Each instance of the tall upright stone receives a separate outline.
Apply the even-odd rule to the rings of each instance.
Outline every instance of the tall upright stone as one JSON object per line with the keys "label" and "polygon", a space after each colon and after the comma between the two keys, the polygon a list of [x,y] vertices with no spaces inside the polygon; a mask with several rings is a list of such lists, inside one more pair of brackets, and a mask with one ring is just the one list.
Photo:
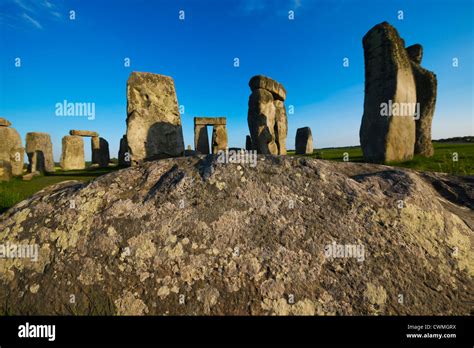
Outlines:
{"label": "tall upright stone", "polygon": [[224,125],[214,125],[213,127],[212,140],[212,154],[216,154],[220,151],[224,151],[227,149],[228,145],[227,133],[226,126]]}
{"label": "tall upright stone", "polygon": [[203,125],[195,124],[194,130],[195,150],[201,154],[209,154],[210,152],[209,145],[209,141],[207,129],[207,125]]}
{"label": "tall upright stone", "polygon": [[298,154],[312,154],[313,152],[313,141],[311,129],[308,127],[304,127],[302,128],[298,128],[297,131],[295,141],[295,153]]}
{"label": "tall upright stone", "polygon": [[409,58],[410,56],[412,69],[415,81],[416,89],[417,103],[419,103],[419,116],[416,120],[416,137],[414,153],[427,157],[434,155],[434,150],[431,137],[432,121],[434,115],[437,92],[437,79],[434,73],[420,66],[423,55],[423,48],[419,43],[406,48]]}
{"label": "tall upright stone", "polygon": [[246,141],[245,148],[247,151],[253,150],[252,140],[250,135],[247,135],[246,137]]}
{"label": "tall upright stone", "polygon": [[[374,26],[364,37],[363,41],[365,64],[365,87],[364,110],[360,131],[360,141],[365,161],[376,162],[402,161],[411,159],[414,153],[415,139],[415,128],[414,111],[416,103],[416,89],[410,61],[404,46],[404,42],[400,37],[396,29],[386,22]],[[404,111],[396,116],[386,116],[383,112],[389,105],[390,111],[395,111],[394,107]]]}
{"label": "tall upright stone", "polygon": [[284,103],[286,96],[286,91],[282,85],[274,80],[262,75],[258,75],[251,78],[249,83],[252,93],[249,98],[248,123],[253,148],[259,153],[266,154],[286,154],[287,118]]}
{"label": "tall upright stone", "polygon": [[3,118],[0,118],[0,160],[6,178],[10,176],[17,176],[22,175],[24,164],[24,150],[21,138],[19,134],[15,129],[10,127],[11,123],[7,120]]}
{"label": "tall upright stone", "polygon": [[149,73],[132,72],[127,82],[127,140],[130,154],[131,164],[135,165],[145,160],[179,156],[184,153],[184,144],[181,121],[174,83],[171,77]]}
{"label": "tall upright stone", "polygon": [[62,137],[62,153],[60,163],[61,168],[64,170],[81,170],[85,168],[84,149],[84,142],[82,136],[72,135]]}
{"label": "tall upright stone", "polygon": [[30,132],[26,134],[26,151],[29,161],[28,171],[31,173],[38,171],[39,172],[44,172],[51,173],[55,171],[54,161],[53,156],[53,149],[51,139],[49,133],[35,132]]}
{"label": "tall upright stone", "polygon": [[118,156],[118,162],[120,166],[128,166],[130,165],[129,154],[128,145],[126,135],[123,135],[123,136],[120,141],[119,151]]}
{"label": "tall upright stone", "polygon": [[98,165],[99,167],[103,168],[108,166],[110,161],[109,144],[104,138],[96,136],[91,137],[92,160],[92,164]]}

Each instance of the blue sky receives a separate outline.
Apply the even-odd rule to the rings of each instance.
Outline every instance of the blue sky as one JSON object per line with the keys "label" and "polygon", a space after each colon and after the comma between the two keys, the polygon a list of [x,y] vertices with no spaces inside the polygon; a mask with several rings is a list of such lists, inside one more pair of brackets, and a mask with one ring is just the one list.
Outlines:
{"label": "blue sky", "polygon": [[[51,133],[56,161],[60,159],[61,139],[71,129],[96,130],[109,141],[112,158],[117,156],[119,140],[126,129],[126,81],[131,71],[145,71],[172,76],[175,82],[179,104],[186,108],[182,117],[185,145],[193,144],[193,116],[227,116],[230,146],[244,146],[247,134],[248,82],[253,75],[264,74],[281,82],[287,90],[286,108],[293,104],[294,114],[288,116],[289,126],[287,146],[293,148],[296,129],[305,126],[312,127],[315,147],[359,145],[359,129],[363,111],[364,69],[362,36],[376,24],[386,20],[395,26],[408,45],[420,42],[424,48],[423,66],[438,75],[438,99],[433,125],[433,139],[474,134],[473,113],[473,0],[386,0],[345,0],[238,0],[234,1],[160,0],[0,0],[0,116],[9,119],[24,139],[28,131],[41,131]],[[93,121],[83,117],[59,117],[55,115],[55,104],[62,101],[96,103],[96,117]],[[131,58],[131,67],[124,67],[124,58]],[[452,67],[452,58],[458,58],[459,67]],[[179,20],[179,10],[184,10],[185,20]],[[287,11],[294,11],[294,20],[289,20]],[[15,67],[15,58],[21,58],[21,67]],[[234,67],[234,58],[240,58],[240,67]],[[349,58],[349,67],[343,67],[344,57]],[[397,18],[399,9],[403,11],[403,21]],[[75,20],[70,20],[70,11],[75,11]],[[90,150],[87,142],[86,151],[90,159]]]}

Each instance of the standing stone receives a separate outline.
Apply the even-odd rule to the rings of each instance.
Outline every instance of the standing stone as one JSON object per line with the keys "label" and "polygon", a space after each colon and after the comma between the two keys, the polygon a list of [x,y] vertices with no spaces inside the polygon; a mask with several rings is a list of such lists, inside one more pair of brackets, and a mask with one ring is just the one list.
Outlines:
{"label": "standing stone", "polygon": [[434,73],[420,66],[423,54],[423,49],[421,45],[416,44],[406,48],[406,50],[411,60],[411,64],[416,86],[417,103],[419,103],[419,117],[416,121],[416,137],[414,153],[427,157],[431,157],[434,153],[434,150],[431,139],[432,120],[434,115],[437,92],[437,79]]}
{"label": "standing stone", "polygon": [[73,136],[69,135],[62,138],[62,153],[60,163],[61,168],[64,170],[81,170],[85,168],[84,149],[84,142],[82,136]]}
{"label": "standing stone", "polygon": [[208,154],[210,153],[209,148],[209,142],[207,129],[207,125],[195,125],[194,131],[195,131],[194,137],[195,141],[195,150],[200,153],[203,154]]}
{"label": "standing stone", "polygon": [[251,137],[252,136],[248,135],[246,137],[246,142],[245,149],[248,151],[253,150],[252,141]]}
{"label": "standing stone", "polygon": [[276,109],[273,100],[272,94],[268,91],[264,89],[257,89],[252,92],[249,98],[248,123],[253,145],[259,154],[278,154],[278,147],[275,141],[275,125]]}
{"label": "standing stone", "polygon": [[129,166],[130,164],[128,147],[126,135],[123,135],[123,136],[120,141],[120,144],[118,158],[118,162],[120,166]]}
{"label": "standing stone", "polygon": [[127,83],[127,139],[132,166],[146,160],[179,156],[184,153],[184,145],[181,121],[174,83],[172,77],[148,73],[132,72]]}
{"label": "standing stone", "polygon": [[100,168],[108,167],[110,160],[109,145],[107,141],[101,137],[95,136],[91,138],[92,160],[92,164],[98,165]]}
{"label": "standing stone", "polygon": [[286,95],[286,91],[281,84],[267,77],[258,75],[251,78],[249,83],[252,93],[249,98],[248,123],[253,147],[258,153],[267,154],[278,154],[282,155],[286,154],[287,118],[284,102]]}
{"label": "standing stone", "polygon": [[216,154],[220,151],[224,151],[227,149],[228,145],[227,133],[225,125],[214,125],[213,127],[212,140],[212,154]]}
{"label": "standing stone", "polygon": [[5,160],[0,160],[0,181],[9,181],[12,177],[12,170],[10,162],[4,161]]}
{"label": "standing stone", "polygon": [[[19,134],[14,128],[10,128],[11,123],[7,119],[0,118],[0,161],[2,161],[9,164],[11,175],[16,176],[22,175],[23,171],[24,163],[24,147],[23,149],[21,138]],[[4,164],[5,169],[8,165]]]}
{"label": "standing stone", "polygon": [[287,151],[286,150],[286,142],[288,125],[286,111],[283,101],[278,99],[274,101],[276,113],[276,123],[275,134],[276,142],[278,149],[278,154],[282,155],[286,155]]}
{"label": "standing stone", "polygon": [[[365,87],[364,110],[360,131],[360,141],[365,160],[371,162],[405,161],[413,157],[415,141],[415,133],[414,108],[416,101],[416,89],[410,61],[403,42],[395,28],[386,22],[374,26],[364,37],[363,41],[365,64]],[[382,116],[383,105],[398,105],[400,110],[402,106],[409,105],[411,110],[399,116]]]}
{"label": "standing stone", "polygon": [[313,141],[311,129],[308,127],[304,127],[302,128],[298,128],[297,130],[295,142],[295,153],[298,154],[312,154],[313,152]]}
{"label": "standing stone", "polygon": [[55,171],[53,156],[53,149],[51,140],[50,135],[46,133],[36,132],[30,132],[26,134],[26,151],[29,161],[28,171],[31,173],[38,171],[39,172],[44,172],[51,173]]}

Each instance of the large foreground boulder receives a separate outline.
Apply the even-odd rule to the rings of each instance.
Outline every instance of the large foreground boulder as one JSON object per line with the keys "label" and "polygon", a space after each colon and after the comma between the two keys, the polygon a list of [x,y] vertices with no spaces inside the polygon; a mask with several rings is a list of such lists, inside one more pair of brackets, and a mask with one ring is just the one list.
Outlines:
{"label": "large foreground boulder", "polygon": [[404,43],[395,28],[386,22],[374,26],[364,37],[363,42],[365,65],[365,87],[364,110],[360,131],[360,140],[364,158],[368,162],[384,163],[394,161],[403,161],[412,159],[414,154],[415,134],[416,88],[409,57],[405,49]]}
{"label": "large foreground boulder", "polygon": [[184,152],[184,144],[181,121],[173,78],[167,76],[149,73],[132,72],[127,82],[127,140],[132,166],[145,160],[181,156]]}
{"label": "large foreground boulder", "polygon": [[[224,164],[216,156],[208,155],[148,162],[102,176],[87,184],[75,181],[64,182],[47,188],[10,209],[0,217],[0,245],[38,245],[37,261],[19,258],[0,259],[0,313],[5,314],[158,314],[163,315],[186,314],[284,315],[288,314],[349,315],[397,314],[402,315],[467,315],[472,310],[473,276],[472,218],[458,200],[450,202],[437,193],[430,182],[416,172],[372,164],[340,163],[293,157],[259,156],[256,165],[238,163]],[[450,178],[445,176],[443,186],[449,187]],[[472,179],[465,187],[472,189]]]}

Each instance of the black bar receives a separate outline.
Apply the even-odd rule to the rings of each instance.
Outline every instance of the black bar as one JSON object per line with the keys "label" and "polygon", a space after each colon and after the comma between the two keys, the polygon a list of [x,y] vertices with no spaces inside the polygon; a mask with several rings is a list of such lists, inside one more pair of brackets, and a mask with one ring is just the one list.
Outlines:
{"label": "black bar", "polygon": [[[273,344],[295,345],[308,344],[312,346],[316,344],[334,345],[377,344],[424,346],[436,346],[443,345],[472,347],[474,323],[472,317],[426,317],[422,316],[412,317],[289,317],[123,317],[103,317],[67,316],[60,317],[15,316],[0,318],[0,347],[38,343],[52,345],[63,344],[125,344],[134,346],[153,343],[162,345],[189,344],[195,345],[204,344],[256,344],[260,345]],[[37,325],[55,325],[55,339],[52,343],[46,338],[18,338],[20,325],[28,323]],[[456,338],[408,338],[406,334],[455,334]],[[410,330],[407,325],[412,325]]]}

